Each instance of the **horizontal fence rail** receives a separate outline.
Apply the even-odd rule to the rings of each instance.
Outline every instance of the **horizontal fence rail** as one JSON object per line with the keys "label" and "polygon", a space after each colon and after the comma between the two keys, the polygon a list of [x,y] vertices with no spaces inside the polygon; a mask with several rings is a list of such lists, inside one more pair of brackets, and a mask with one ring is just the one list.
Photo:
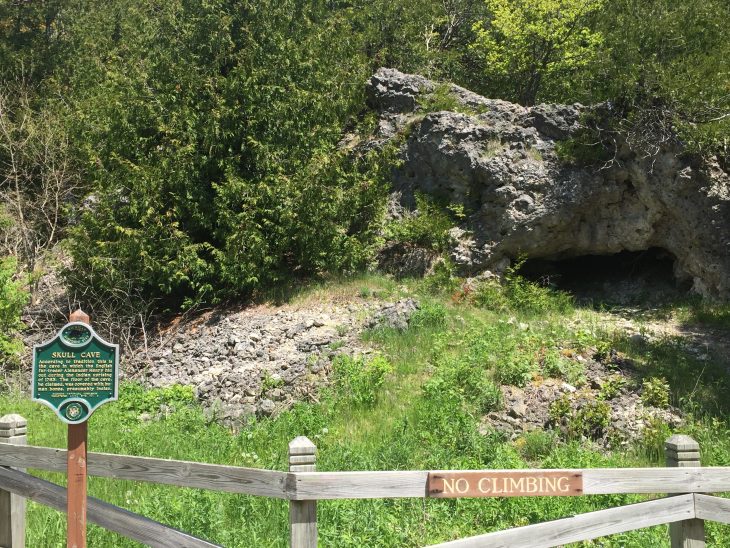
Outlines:
{"label": "horizontal fence rail", "polygon": [[[88,453],[88,474],[94,476],[213,490],[283,499],[290,503],[290,544],[296,548],[317,548],[317,501],[341,499],[493,497],[516,496],[568,496],[614,494],[669,494],[675,496],[452,541],[437,546],[466,548],[503,546],[532,548],[554,546],[669,523],[672,547],[704,547],[704,519],[730,524],[730,500],[707,495],[707,493],[730,492],[730,467],[700,467],[699,445],[688,436],[674,435],[665,442],[667,468],[628,468],[396,471],[316,471],[316,447],[308,438],[300,437],[289,443],[289,471],[285,472],[178,460],[98,453]],[[66,450],[11,444],[24,441],[25,431],[15,428],[0,439],[0,494],[25,497],[60,510],[65,508],[66,490],[62,487],[7,467],[26,468],[65,472]],[[215,545],[118,507],[89,498],[89,521],[151,546],[211,547]],[[10,521],[20,524],[24,508],[11,501],[11,507],[0,511]]]}
{"label": "horizontal fence rail", "polygon": [[[285,472],[174,460],[100,453],[88,453],[88,474],[94,476],[141,481],[293,500],[315,500],[393,498],[421,498],[429,496],[427,489],[429,474],[436,475],[488,475],[515,472],[525,475],[539,475],[547,473],[583,476],[583,495],[616,494],[662,494],[719,492],[730,491],[730,467],[541,469],[500,470],[372,471],[314,472]],[[61,472],[65,471],[66,450],[32,446],[13,446],[0,444],[0,466],[22,467]]]}
{"label": "horizontal fence rail", "polygon": [[[583,495],[612,494],[660,494],[716,492],[730,491],[730,467],[721,467],[697,468],[609,468],[601,469],[529,470],[519,469],[523,474],[552,472],[565,475],[581,474],[583,478]],[[290,500],[305,500],[427,497],[428,474],[460,474],[453,471],[359,472],[325,472],[297,473],[287,490]],[[470,470],[462,473],[487,475],[503,472],[491,470],[474,471]]]}
{"label": "horizontal fence rail", "polygon": [[693,493],[668,498],[586,513],[571,517],[543,523],[461,539],[432,546],[434,548],[513,548],[517,546],[530,546],[534,548],[548,548],[653,526],[695,518],[694,497]]}
{"label": "horizontal fence rail", "polygon": [[[145,517],[94,498],[89,496],[87,511],[88,520],[104,528],[156,548],[215,548],[219,546],[203,540]],[[65,488],[22,472],[0,467],[0,488],[63,512],[67,509],[67,492]]]}
{"label": "horizontal fence rail", "polygon": [[[87,470],[89,475],[94,476],[155,483],[277,498],[288,499],[286,483],[289,473],[260,469],[143,457],[89,452],[87,456]],[[32,446],[13,446],[0,444],[0,465],[4,466],[21,467],[60,472],[66,472],[66,450]]]}

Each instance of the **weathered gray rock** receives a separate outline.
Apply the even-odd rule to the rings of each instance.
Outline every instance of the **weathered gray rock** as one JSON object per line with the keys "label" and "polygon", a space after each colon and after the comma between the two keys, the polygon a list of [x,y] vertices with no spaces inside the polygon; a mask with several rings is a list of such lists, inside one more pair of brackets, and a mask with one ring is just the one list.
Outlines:
{"label": "weathered gray rock", "polygon": [[435,89],[436,84],[421,77],[403,74],[391,69],[380,69],[368,84],[369,103],[380,112],[381,122],[372,142],[381,142],[410,125],[402,152],[403,163],[394,176],[393,194],[404,208],[414,209],[416,191],[463,206],[467,215],[453,240],[451,258],[464,275],[475,275],[486,270],[501,272],[516,257],[559,259],[584,255],[603,255],[660,248],[672,254],[676,280],[691,282],[695,291],[709,297],[730,298],[730,176],[716,163],[684,160],[679,149],[664,147],[653,157],[644,157],[620,142],[614,161],[602,169],[567,165],[557,156],[556,143],[572,136],[580,126],[581,105],[540,105],[530,108],[481,97],[455,85],[450,88],[453,95],[470,114],[451,112],[420,113],[418,97]]}
{"label": "weathered gray rock", "polygon": [[152,386],[159,387],[181,384],[193,387],[196,396],[209,411],[211,418],[235,427],[245,423],[253,415],[270,416],[290,407],[294,402],[316,398],[317,390],[327,383],[333,357],[337,354],[359,355],[368,351],[360,339],[361,330],[373,325],[380,324],[406,328],[411,313],[418,307],[415,301],[408,299],[392,303],[381,303],[376,300],[351,302],[344,304],[332,303],[296,308],[286,306],[281,308],[260,307],[202,317],[177,327],[178,333],[158,347],[154,346],[127,359],[126,368],[132,375]]}
{"label": "weathered gray rock", "polygon": [[386,303],[370,320],[367,325],[371,328],[385,327],[403,330],[407,329],[412,315],[418,308],[418,303],[413,299],[402,299],[394,303]]}

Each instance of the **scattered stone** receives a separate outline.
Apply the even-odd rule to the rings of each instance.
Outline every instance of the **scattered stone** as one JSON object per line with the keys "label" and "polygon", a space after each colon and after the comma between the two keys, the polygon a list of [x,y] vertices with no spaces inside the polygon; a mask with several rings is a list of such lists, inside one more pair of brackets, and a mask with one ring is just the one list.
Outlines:
{"label": "scattered stone", "polygon": [[407,329],[411,316],[418,308],[418,303],[412,298],[398,300],[396,303],[386,303],[377,314],[376,313],[368,324],[369,328],[388,327],[401,330]]}
{"label": "scattered stone", "polygon": [[[551,378],[535,380],[523,388],[512,386],[502,386],[504,409],[499,412],[490,412],[481,419],[480,431],[485,433],[492,429],[502,433],[513,441],[525,431],[553,428],[561,432],[564,436],[575,435],[577,427],[584,436],[588,431],[592,440],[607,448],[625,444],[640,438],[645,428],[657,422],[668,424],[672,428],[682,424],[682,418],[678,410],[672,408],[662,409],[645,404],[640,397],[640,379],[633,369],[617,369],[590,359],[584,359],[586,383],[579,387]],[[609,377],[615,382],[620,378],[622,387],[611,394],[602,393]],[[592,412],[603,409],[607,414],[608,424],[601,424]],[[553,405],[568,414],[557,420],[552,410]]]}
{"label": "scattered stone", "polygon": [[270,399],[264,399],[259,402],[258,407],[258,413],[263,416],[267,417],[273,415],[276,409],[276,404]]}
{"label": "scattered stone", "polygon": [[382,304],[376,300],[295,309],[288,307],[281,309],[262,307],[223,314],[203,316],[181,327],[168,345],[153,347],[126,360],[125,366],[131,377],[141,380],[153,387],[164,387],[176,384],[193,386],[196,397],[208,411],[208,416],[234,427],[250,415],[268,416],[288,408],[295,402],[315,398],[319,388],[329,382],[330,361],[335,354],[363,355],[370,351],[361,341],[361,331],[376,324],[405,329],[417,303],[410,298],[394,302]]}

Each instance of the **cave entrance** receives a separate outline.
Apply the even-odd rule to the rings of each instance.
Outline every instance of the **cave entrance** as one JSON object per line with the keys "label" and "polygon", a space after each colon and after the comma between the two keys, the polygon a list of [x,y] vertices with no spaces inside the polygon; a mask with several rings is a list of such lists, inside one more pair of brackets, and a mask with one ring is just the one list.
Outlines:
{"label": "cave entrance", "polygon": [[634,252],[625,251],[611,255],[586,255],[563,258],[551,258],[527,259],[518,270],[519,274],[534,282],[573,294],[579,302],[606,303],[616,305],[626,305],[644,303],[659,303],[663,300],[685,296],[690,290],[690,282],[680,282],[675,278],[674,269],[675,257],[663,248],[651,248],[646,250]]}

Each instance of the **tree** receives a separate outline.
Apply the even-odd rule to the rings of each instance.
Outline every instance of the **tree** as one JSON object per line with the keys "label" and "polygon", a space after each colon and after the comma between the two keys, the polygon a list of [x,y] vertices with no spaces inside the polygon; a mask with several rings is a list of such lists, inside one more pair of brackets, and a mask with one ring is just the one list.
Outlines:
{"label": "tree", "polygon": [[67,136],[61,122],[47,110],[34,108],[31,103],[31,92],[21,83],[0,87],[0,206],[3,214],[9,222],[0,230],[2,254],[20,258],[21,265],[28,274],[33,274],[41,255],[59,240],[66,223],[66,209],[80,188],[80,177],[73,164]]}
{"label": "tree", "polygon": [[535,104],[536,100],[563,99],[569,96],[574,77],[592,64],[603,41],[602,35],[589,27],[590,18],[604,5],[604,0],[485,0],[489,15],[488,19],[475,24],[476,39],[471,47],[483,58],[487,87],[496,88],[497,94],[527,106]]}
{"label": "tree", "polygon": [[662,142],[679,141],[690,150],[706,154],[718,154],[730,164],[730,49],[730,41],[727,36],[727,22],[730,17],[730,4],[725,0],[617,0],[597,19],[598,28],[604,30],[606,54],[595,67],[596,76],[591,94],[596,100],[609,99],[616,105],[617,114],[621,119],[621,129],[632,143],[650,153]]}

